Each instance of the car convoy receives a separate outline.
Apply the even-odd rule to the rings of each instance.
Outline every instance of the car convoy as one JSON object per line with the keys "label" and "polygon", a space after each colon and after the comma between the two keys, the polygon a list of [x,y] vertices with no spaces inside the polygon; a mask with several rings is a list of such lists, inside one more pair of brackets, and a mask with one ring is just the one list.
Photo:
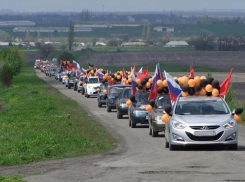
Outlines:
{"label": "car convoy", "polygon": [[[90,76],[82,75],[76,76],[76,72],[73,71],[65,73],[56,68],[56,74],[49,74],[52,76],[54,75],[56,79],[63,82],[68,89],[74,86],[74,91],[81,92],[81,94],[88,98],[93,96],[97,98],[99,109],[105,104],[107,112],[111,112],[112,109],[116,109],[118,119],[122,119],[123,115],[128,115],[129,127],[136,128],[138,124],[149,124],[149,134],[153,137],[157,137],[159,132],[164,132],[165,136],[165,147],[171,150],[175,150],[182,146],[201,145],[225,145],[231,150],[237,150],[238,142],[238,126],[236,120],[234,119],[235,111],[231,112],[226,102],[222,97],[198,96],[193,95],[189,96],[178,95],[176,101],[172,103],[169,94],[159,92],[155,99],[150,101],[148,100],[150,92],[149,90],[138,90],[133,96],[131,85],[127,85],[119,83],[109,84],[97,76]],[[168,122],[163,122],[162,117],[165,112],[169,115]],[[148,112],[146,108],[149,103],[152,107],[152,110]],[[127,101],[132,100],[132,104],[128,105]],[[241,114],[241,110],[235,114]]]}

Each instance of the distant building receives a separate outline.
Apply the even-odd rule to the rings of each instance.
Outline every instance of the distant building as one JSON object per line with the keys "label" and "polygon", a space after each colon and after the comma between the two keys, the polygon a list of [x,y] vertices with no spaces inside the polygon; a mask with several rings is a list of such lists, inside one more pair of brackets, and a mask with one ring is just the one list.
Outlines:
{"label": "distant building", "polygon": [[153,30],[159,32],[174,32],[174,28],[173,27],[169,27],[157,26],[159,27],[154,27]]}
{"label": "distant building", "polygon": [[128,16],[128,21],[131,22],[135,22],[135,18],[134,18],[130,16]]}
{"label": "distant building", "polygon": [[189,45],[187,42],[183,41],[171,41],[167,43],[162,47],[188,47]]}
{"label": "distant building", "polygon": [[107,45],[103,42],[96,42],[95,46],[105,46]]}
{"label": "distant building", "polygon": [[23,26],[35,26],[35,22],[29,21],[0,21],[0,27],[8,27]]}
{"label": "distant building", "polygon": [[[26,31],[33,32],[38,32],[45,33],[54,32],[52,33],[57,32],[68,32],[69,27],[15,27],[13,30],[13,32],[28,32]],[[94,30],[92,28],[80,27],[75,27],[74,30],[74,32],[90,32]]]}
{"label": "distant building", "polygon": [[128,43],[123,43],[122,42],[121,47],[139,47],[144,46],[142,47],[147,46],[147,44],[143,42],[126,42]]}

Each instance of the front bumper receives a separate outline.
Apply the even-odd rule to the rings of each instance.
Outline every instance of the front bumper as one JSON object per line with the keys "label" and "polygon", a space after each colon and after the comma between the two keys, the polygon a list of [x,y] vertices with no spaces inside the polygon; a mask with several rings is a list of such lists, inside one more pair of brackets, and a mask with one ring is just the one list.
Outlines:
{"label": "front bumper", "polygon": [[132,122],[138,124],[136,123],[144,124],[148,124],[148,113],[146,114],[141,114],[135,115],[134,113],[131,117]]}
{"label": "front bumper", "polygon": [[118,106],[118,110],[120,114],[124,114],[124,115],[128,114],[128,106],[124,107],[120,106]]}
{"label": "front bumper", "polygon": [[165,130],[165,123],[164,123],[161,121],[153,121],[152,123],[152,127],[153,127],[155,131],[161,132]]}
{"label": "front bumper", "polygon": [[[182,130],[171,127],[170,132],[171,144],[174,145],[215,145],[224,145],[237,144],[238,142],[238,131],[237,127],[229,128],[231,129],[226,129],[222,126],[215,130],[206,130],[209,131],[214,131],[216,135],[212,136],[196,136],[195,133],[197,131],[201,131],[199,130],[193,130],[188,127],[187,128]],[[235,139],[229,140],[226,139],[233,134],[235,133],[236,134],[235,137]],[[182,138],[184,140],[176,140],[176,135]],[[205,129],[204,133],[206,131]],[[175,139],[174,137],[175,134]]]}
{"label": "front bumper", "polygon": [[87,95],[92,96],[97,96],[97,91],[95,89],[91,89],[87,88]]}

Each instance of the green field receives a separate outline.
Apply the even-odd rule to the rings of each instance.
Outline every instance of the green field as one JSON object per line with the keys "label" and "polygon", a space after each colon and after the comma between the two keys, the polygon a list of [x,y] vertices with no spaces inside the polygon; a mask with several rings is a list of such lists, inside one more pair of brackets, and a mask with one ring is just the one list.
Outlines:
{"label": "green field", "polygon": [[42,80],[37,77],[33,68],[33,62],[25,63],[20,75],[14,78],[12,86],[9,88],[2,86],[0,88],[0,142],[0,166],[10,166],[54,159],[74,157],[106,152],[115,148],[113,144],[115,141],[105,129],[100,124],[96,122],[74,101],[67,98],[57,90],[48,85]]}

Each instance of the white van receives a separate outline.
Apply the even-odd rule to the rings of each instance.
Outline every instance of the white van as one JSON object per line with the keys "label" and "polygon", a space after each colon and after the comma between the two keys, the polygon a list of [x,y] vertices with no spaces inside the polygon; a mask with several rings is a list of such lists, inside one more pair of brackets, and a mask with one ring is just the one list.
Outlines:
{"label": "white van", "polygon": [[85,97],[89,98],[91,96],[97,96],[97,87],[100,87],[100,81],[98,77],[96,76],[90,76],[92,77],[88,77],[87,83],[85,89]]}

